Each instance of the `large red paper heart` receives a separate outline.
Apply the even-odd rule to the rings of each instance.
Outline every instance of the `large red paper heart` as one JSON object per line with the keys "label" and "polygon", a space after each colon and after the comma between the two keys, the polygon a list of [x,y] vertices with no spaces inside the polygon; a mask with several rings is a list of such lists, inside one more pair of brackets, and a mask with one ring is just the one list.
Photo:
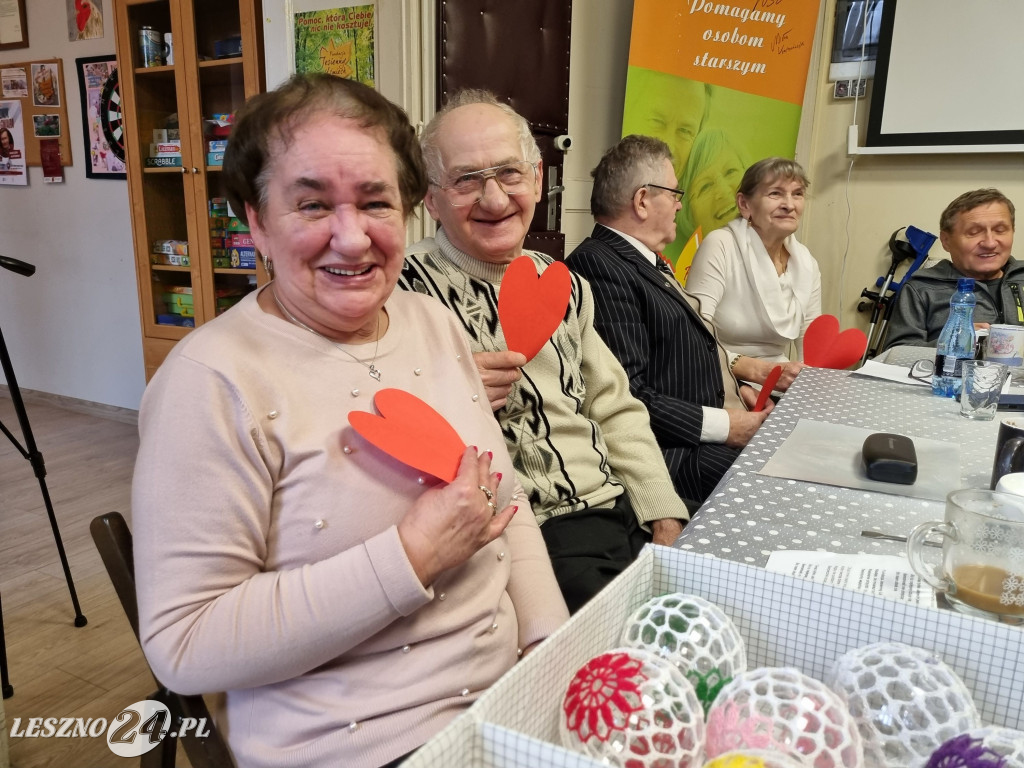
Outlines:
{"label": "large red paper heart", "polygon": [[753,412],[760,412],[764,407],[776,384],[782,373],[782,365],[775,365],[766,377],[753,408]]}
{"label": "large red paper heart", "polygon": [[821,315],[811,322],[805,334],[803,343],[804,361],[807,365],[824,368],[844,369],[860,361],[867,346],[867,338],[863,331],[851,328],[839,333],[839,320],[833,315]]}
{"label": "large red paper heart", "polygon": [[549,340],[564,317],[571,293],[571,280],[568,268],[561,262],[551,263],[539,277],[533,260],[525,255],[517,258],[509,265],[503,278],[498,300],[498,313],[508,350],[522,353],[530,361]]}
{"label": "large red paper heart", "polygon": [[380,415],[359,411],[350,412],[348,418],[350,425],[364,438],[378,448],[404,464],[449,482],[456,477],[465,445],[452,426],[435,410],[421,399],[403,390],[391,388],[380,390],[374,397],[374,403]]}

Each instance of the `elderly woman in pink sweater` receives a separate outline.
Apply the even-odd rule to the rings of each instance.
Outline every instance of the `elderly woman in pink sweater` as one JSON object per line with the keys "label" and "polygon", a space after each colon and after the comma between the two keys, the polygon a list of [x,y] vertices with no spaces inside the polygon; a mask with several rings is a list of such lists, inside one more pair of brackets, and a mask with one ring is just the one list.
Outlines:
{"label": "elderly woman in pink sweater", "polygon": [[[524,497],[466,341],[453,315],[431,298],[394,290],[402,264],[406,219],[425,193],[427,182],[418,144],[403,112],[367,87],[328,76],[297,76],[277,90],[254,98],[239,112],[222,173],[235,212],[246,217],[260,253],[272,264],[274,280],[178,343],[147,389],[140,414],[141,445],[132,489],[140,627],[146,657],[160,680],[179,693],[227,692],[219,721],[239,766],[379,766],[397,763],[465,708],[528,650],[568,618],[532,510]],[[446,483],[403,464],[365,440],[348,425],[350,411],[373,411],[373,395],[382,388],[403,388],[433,406],[467,443],[454,480]]]}

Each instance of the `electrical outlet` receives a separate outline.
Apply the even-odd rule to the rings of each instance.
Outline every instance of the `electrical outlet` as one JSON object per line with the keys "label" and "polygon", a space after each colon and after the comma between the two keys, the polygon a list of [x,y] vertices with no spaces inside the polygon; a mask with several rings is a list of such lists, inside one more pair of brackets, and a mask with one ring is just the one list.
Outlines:
{"label": "electrical outlet", "polygon": [[860,79],[838,80],[834,82],[834,87],[833,96],[835,99],[864,98],[866,91],[866,79]]}

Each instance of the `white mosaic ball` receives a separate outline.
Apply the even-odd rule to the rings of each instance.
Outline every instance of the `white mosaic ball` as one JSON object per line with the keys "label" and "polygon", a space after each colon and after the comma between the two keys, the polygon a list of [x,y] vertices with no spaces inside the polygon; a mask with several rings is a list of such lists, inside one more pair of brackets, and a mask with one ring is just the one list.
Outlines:
{"label": "white mosaic ball", "polygon": [[616,768],[701,768],[705,733],[704,712],[692,686],[675,666],[649,651],[633,648],[618,648],[593,658],[577,671],[567,688],[559,718],[559,730],[563,745]]}
{"label": "white mosaic ball", "polygon": [[863,738],[866,768],[921,768],[932,753],[944,742],[982,725],[970,692],[952,669],[933,653],[901,643],[884,642],[853,649],[836,660],[826,677],[826,682],[846,703]]}
{"label": "white mosaic ball", "polygon": [[786,668],[761,668],[738,675],[722,689],[708,713],[706,753],[710,759],[731,751],[754,748],[781,752],[812,768],[861,768],[863,761],[861,738],[853,721],[839,697],[820,682],[803,674],[799,670]]}
{"label": "white mosaic ball", "polygon": [[747,666],[744,642],[737,628],[725,613],[715,605],[697,596],[678,593],[673,593],[653,598],[638,608],[626,622],[621,641],[622,646],[641,648],[653,652],[675,664],[692,684],[706,712],[720,689],[736,675],[745,671]]}
{"label": "white mosaic ball", "polygon": [[779,752],[754,749],[731,751],[715,758],[705,764],[702,768],[804,768],[804,763]]}
{"label": "white mosaic ball", "polygon": [[1004,727],[991,726],[970,731],[969,735],[973,738],[980,738],[983,745],[1007,758],[1004,768],[1024,768],[1024,732]]}

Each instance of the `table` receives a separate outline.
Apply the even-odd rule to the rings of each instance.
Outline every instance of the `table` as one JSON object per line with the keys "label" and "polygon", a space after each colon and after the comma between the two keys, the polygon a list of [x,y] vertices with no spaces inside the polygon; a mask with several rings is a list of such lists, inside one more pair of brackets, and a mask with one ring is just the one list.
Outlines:
{"label": "table", "polygon": [[883,493],[789,480],[756,474],[802,418],[959,443],[961,450],[961,487],[985,487],[989,485],[999,419],[983,423],[960,417],[958,401],[932,396],[930,389],[860,376],[847,371],[805,368],[677,540],[677,547],[764,567],[771,553],[778,550],[815,550],[849,554],[904,554],[905,544],[861,537],[860,531],[868,528],[906,536],[919,522],[944,519],[944,503]]}

